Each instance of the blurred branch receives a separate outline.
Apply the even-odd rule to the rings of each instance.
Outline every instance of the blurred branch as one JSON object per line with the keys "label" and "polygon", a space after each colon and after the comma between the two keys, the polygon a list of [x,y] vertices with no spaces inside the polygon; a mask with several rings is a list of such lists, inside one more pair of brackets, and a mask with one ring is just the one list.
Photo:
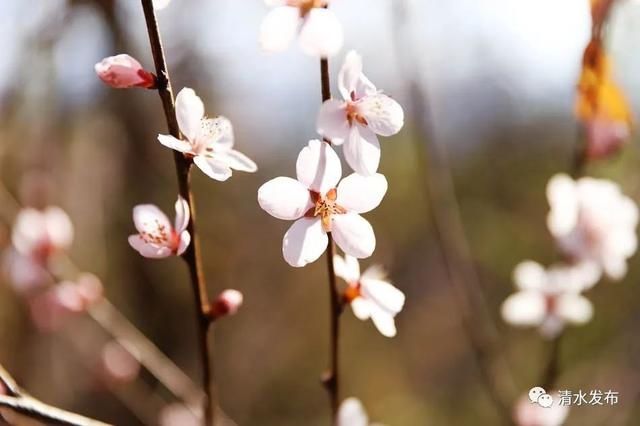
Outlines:
{"label": "blurred branch", "polygon": [[52,425],[87,426],[106,426],[109,424],[95,420],[45,404],[31,396],[19,387],[11,375],[0,364],[0,381],[6,389],[7,395],[0,395],[0,406],[5,407],[31,418],[45,422]]}
{"label": "blurred branch", "polygon": [[[186,157],[181,153],[174,150],[174,159],[180,195],[189,203],[191,214],[187,229],[192,237],[192,242],[182,256],[189,268],[195,301],[196,317],[203,386],[208,398],[204,401],[205,425],[211,425],[215,422],[215,398],[214,383],[211,364],[212,360],[212,354],[208,342],[209,331],[212,321],[210,314],[210,304],[206,284],[201,266],[199,241],[195,226],[195,206],[191,192],[190,181],[190,174],[192,166],[192,160]],[[161,99],[169,133],[176,138],[181,138],[175,110],[174,100],[164,52],[152,0],[141,0],[143,9],[158,80],[158,93]]]}
{"label": "blurred branch", "polygon": [[[500,384],[493,364],[497,361],[502,361],[501,371],[509,378],[510,391],[516,388],[504,355],[496,351],[498,337],[498,333],[481,290],[481,280],[474,264],[470,246],[466,237],[449,162],[447,152],[435,139],[430,106],[415,72],[416,63],[405,59],[404,73],[411,104],[410,108],[418,128],[419,137],[415,138],[418,157],[422,163],[420,168],[424,175],[432,222],[464,330],[468,338],[477,366],[490,397],[505,424],[512,423],[509,397],[504,396],[505,392],[500,390]],[[412,45],[400,34],[403,28],[408,28],[404,21],[409,14],[407,1],[394,3],[393,10],[395,45],[401,59],[421,57],[413,54],[407,46]],[[409,64],[414,68],[409,71]]]}

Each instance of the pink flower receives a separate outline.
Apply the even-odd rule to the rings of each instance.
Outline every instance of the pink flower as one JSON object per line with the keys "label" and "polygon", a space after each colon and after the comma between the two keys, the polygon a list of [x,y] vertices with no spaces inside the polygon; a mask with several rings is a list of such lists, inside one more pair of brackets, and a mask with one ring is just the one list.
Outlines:
{"label": "pink flower", "polygon": [[403,293],[388,282],[383,269],[376,265],[369,267],[364,273],[360,274],[360,268],[357,258],[347,255],[343,258],[337,255],[333,259],[335,274],[346,281],[348,285],[344,295],[345,300],[350,304],[354,314],[357,318],[364,321],[370,318],[380,333],[388,338],[396,335],[396,330],[394,318],[402,309],[406,298]]}
{"label": "pink flower", "polygon": [[267,5],[275,8],[265,17],[260,30],[260,43],[263,49],[268,52],[279,52],[286,49],[298,33],[299,45],[306,54],[322,57],[330,57],[339,51],[343,43],[343,33],[341,24],[332,11],[325,9],[330,0],[265,0]]}
{"label": "pink flower", "polygon": [[243,294],[237,290],[231,289],[227,289],[220,293],[214,302],[211,311],[212,318],[217,318],[236,314],[243,302]]}
{"label": "pink flower", "polygon": [[263,209],[276,218],[296,221],[283,236],[283,257],[291,266],[301,267],[318,259],[327,248],[329,231],[337,245],[346,253],[358,258],[368,257],[373,253],[376,243],[374,231],[369,222],[359,215],[372,210],[380,204],[387,190],[387,180],[383,175],[377,174],[367,177],[355,174],[348,176],[339,183],[342,173],[340,160],[329,144],[313,139],[299,154],[296,165],[297,179],[278,177],[267,182],[260,187],[258,193],[258,202]]}
{"label": "pink flower", "polygon": [[389,136],[396,134],[404,125],[404,113],[402,107],[394,100],[377,89],[362,72],[362,58],[354,51],[350,51],[347,55],[338,77],[339,90],[344,100],[331,99],[324,102],[320,110],[317,121],[317,131],[336,145],[344,144],[344,153],[346,161],[355,172],[368,176],[376,173],[380,159],[380,146],[376,135]]}
{"label": "pink flower", "polygon": [[[517,426],[560,426],[564,424],[569,413],[569,405],[560,405],[559,399],[555,399],[551,407],[544,407],[536,403],[530,401],[527,395],[523,395],[518,400],[514,408],[513,416]],[[555,392],[549,392],[549,395],[557,393]]]}
{"label": "pink flower", "polygon": [[139,62],[134,58],[126,54],[121,54],[105,58],[94,67],[99,78],[108,85],[114,88],[130,88],[134,87],[151,88],[155,87],[155,76],[151,73],[145,70]]}
{"label": "pink flower", "polygon": [[48,207],[42,211],[31,208],[22,209],[17,216],[14,225],[12,233],[12,241],[13,245],[20,254],[34,258],[44,263],[51,255],[58,251],[69,249],[73,240],[73,226],[67,214],[61,209],[57,207]]}
{"label": "pink flower", "polygon": [[258,168],[253,161],[240,152],[233,149],[234,139],[231,122],[224,117],[208,118],[204,116],[204,106],[201,100],[191,88],[183,88],[176,97],[176,113],[180,131],[187,140],[181,140],[169,135],[159,135],[158,140],[163,145],[192,157],[194,162],[207,176],[219,181],[226,181],[232,174],[232,169],[247,172],[255,172]]}
{"label": "pink flower", "polygon": [[191,237],[187,229],[190,218],[189,206],[185,200],[179,196],[175,204],[176,218],[173,227],[165,214],[156,205],[146,204],[136,206],[133,211],[133,218],[135,226],[139,233],[128,237],[129,244],[144,257],[151,258],[165,258],[174,255],[182,255],[190,244]]}

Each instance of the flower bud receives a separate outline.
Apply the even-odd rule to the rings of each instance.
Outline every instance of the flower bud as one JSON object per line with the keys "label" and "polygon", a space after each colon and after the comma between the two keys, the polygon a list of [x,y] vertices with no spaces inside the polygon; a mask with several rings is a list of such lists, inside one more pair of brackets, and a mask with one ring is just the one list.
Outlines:
{"label": "flower bud", "polygon": [[139,62],[134,58],[126,54],[117,55],[105,58],[100,62],[95,65],[95,70],[99,78],[108,85],[114,88],[130,88],[134,87],[151,88],[155,87],[156,78],[153,74],[145,70]]}
{"label": "flower bud", "polygon": [[213,304],[211,312],[211,317],[215,319],[223,316],[234,315],[242,304],[243,300],[243,296],[241,292],[233,289],[228,289],[220,293]]}

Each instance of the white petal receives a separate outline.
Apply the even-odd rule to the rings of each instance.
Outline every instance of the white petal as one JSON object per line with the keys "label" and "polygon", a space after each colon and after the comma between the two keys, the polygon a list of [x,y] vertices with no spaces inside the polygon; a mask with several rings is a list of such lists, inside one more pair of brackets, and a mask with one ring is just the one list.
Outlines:
{"label": "white petal", "polygon": [[141,236],[137,235],[130,235],[128,239],[129,244],[144,257],[157,259],[160,258],[165,258],[170,256],[173,254],[170,248],[163,246],[153,245],[146,242],[144,240]]}
{"label": "white petal", "polygon": [[346,55],[345,60],[339,72],[338,81],[339,90],[342,96],[346,100],[355,100],[367,95],[376,93],[376,88],[366,77],[363,73],[362,57],[356,51],[352,50]]}
{"label": "white petal", "polygon": [[384,280],[387,278],[387,273],[385,269],[380,265],[372,265],[363,272],[361,279]]}
{"label": "white petal", "polygon": [[374,324],[378,330],[383,336],[388,337],[394,337],[397,332],[395,324],[394,317],[387,312],[387,311],[375,306],[372,306],[371,311],[371,318]]}
{"label": "white petal", "polygon": [[363,278],[361,282],[362,285],[361,290],[363,297],[372,301],[383,310],[393,317],[402,310],[405,302],[405,297],[404,293],[386,281],[369,279]]}
{"label": "white petal", "polygon": [[299,8],[285,6],[283,7],[278,7],[270,11],[265,17],[261,24],[259,40],[262,49],[268,52],[279,52],[285,50],[289,45],[295,36],[297,32],[300,21]]}
{"label": "white petal", "polygon": [[184,140],[180,140],[170,135],[158,135],[158,141],[163,145],[171,149],[184,153],[193,153],[193,147],[190,142]]}
{"label": "white petal", "polygon": [[188,231],[184,230],[186,231],[181,232],[180,234],[178,247],[176,251],[176,255],[180,256],[185,252],[189,245],[191,241],[191,237]]}
{"label": "white petal", "polygon": [[175,105],[177,119],[181,133],[189,140],[193,142],[200,131],[201,127],[201,121],[204,116],[204,106],[202,100],[198,97],[193,89],[187,88],[183,88],[178,94],[176,98]]}
{"label": "white petal", "polygon": [[257,171],[257,164],[245,155],[238,151],[231,149],[231,150],[219,153],[214,155],[227,164],[231,168],[237,170],[251,173]]}
{"label": "white petal", "polygon": [[501,309],[502,316],[505,321],[513,325],[526,326],[538,325],[542,323],[545,318],[546,312],[546,306],[544,298],[539,292],[531,291],[522,291],[511,295],[503,303]]}
{"label": "white petal", "polygon": [[322,8],[312,8],[305,18],[300,31],[299,38],[299,43],[301,48],[305,54],[322,57],[329,57],[334,55],[341,49],[343,42],[343,32],[341,23],[332,11]]}
{"label": "white petal", "polygon": [[626,261],[624,258],[617,255],[608,255],[603,257],[602,262],[602,266],[607,276],[614,280],[621,280],[626,275],[627,271],[627,266]]}
{"label": "white petal", "polygon": [[355,317],[363,321],[370,318],[370,312],[371,302],[361,297],[356,297],[350,304]]}
{"label": "white petal", "polygon": [[360,277],[360,269],[359,264],[357,259],[352,256],[347,255],[346,254],[344,258],[338,255],[334,255],[333,264],[334,262],[334,271],[336,275],[344,280],[348,283],[355,283],[359,281]]}
{"label": "white petal", "polygon": [[234,144],[234,136],[232,122],[224,116],[219,116],[214,118],[210,118],[203,120],[201,129],[198,134],[200,139],[199,141],[202,146],[211,147],[214,153],[226,152],[232,148]]}
{"label": "white petal", "polygon": [[317,120],[317,132],[331,141],[335,145],[341,145],[348,137],[350,129],[350,125],[347,118],[346,107],[346,103],[333,99],[331,99],[324,102],[320,109]]}
{"label": "white petal", "polygon": [[331,233],[336,243],[344,252],[357,258],[365,258],[370,256],[375,249],[376,243],[375,235],[373,229],[367,220],[355,213],[333,215]]}
{"label": "white petal", "polygon": [[526,260],[517,265],[513,272],[513,279],[517,287],[521,290],[531,290],[542,289],[547,281],[547,275],[545,269],[538,263],[530,260]]}
{"label": "white petal", "polygon": [[283,240],[283,255],[286,262],[293,267],[302,267],[318,259],[324,252],[328,244],[328,237],[322,228],[321,221],[317,218],[301,218],[294,223],[285,234]]}
{"label": "white petal", "polygon": [[547,186],[547,196],[550,207],[550,211],[547,218],[547,224],[550,231],[555,237],[567,234],[575,227],[578,219],[578,202],[575,182],[568,176],[564,174],[559,174],[552,177]]}
{"label": "white petal", "polygon": [[344,143],[343,152],[346,160],[349,165],[356,173],[369,176],[377,172],[380,159],[380,148],[378,140],[375,134],[369,129],[360,125],[355,125],[351,127],[348,140]]}
{"label": "white petal", "polygon": [[593,307],[590,301],[584,296],[577,294],[567,293],[569,294],[564,294],[558,297],[556,310],[557,314],[567,321],[576,324],[583,324],[589,321],[593,315]]}
{"label": "white petal", "polygon": [[330,189],[335,188],[342,175],[340,159],[330,145],[324,142],[317,140],[310,140],[307,147],[303,148],[298,157],[296,164],[297,179],[308,188],[324,195]]}
{"label": "white petal", "polygon": [[162,228],[168,232],[173,229],[171,223],[167,217],[157,206],[150,204],[142,204],[134,207],[133,212],[133,218],[136,229],[141,233],[156,233],[158,229]]}
{"label": "white petal", "polygon": [[361,402],[357,399],[352,397],[344,400],[340,405],[336,420],[337,426],[369,426],[369,422],[368,417]]}
{"label": "white petal", "polygon": [[155,10],[159,10],[163,9],[167,7],[171,0],[153,0],[153,6]]}
{"label": "white petal", "polygon": [[379,205],[387,191],[388,185],[386,178],[381,174],[377,174],[370,176],[363,176],[355,173],[348,176],[339,183],[337,190],[337,204],[351,211],[358,213],[365,213],[371,211]]}
{"label": "white petal", "polygon": [[213,158],[202,156],[196,156],[193,161],[200,170],[204,172],[208,176],[213,179],[219,181],[226,181],[232,174],[232,170],[224,161]]}
{"label": "white petal", "polygon": [[186,200],[179,195],[174,207],[175,207],[176,216],[175,219],[175,224],[174,228],[176,233],[180,234],[186,229],[189,223],[190,217],[190,211],[189,206]]}
{"label": "white petal", "polygon": [[262,209],[276,218],[286,220],[294,220],[302,217],[307,211],[313,207],[309,191],[303,184],[294,179],[286,177],[278,177],[267,182],[260,187],[258,191],[258,202]]}
{"label": "white petal", "polygon": [[71,244],[73,240],[73,233],[74,235],[73,225],[68,215],[60,207],[48,207],[44,213],[45,226],[51,243],[56,247],[63,248],[68,248]]}
{"label": "white petal", "polygon": [[390,136],[395,134],[400,131],[404,124],[404,113],[402,108],[398,102],[386,95],[382,94],[374,94],[376,95],[365,96],[362,100],[358,102],[358,109],[366,120],[369,128],[375,133],[382,136]]}

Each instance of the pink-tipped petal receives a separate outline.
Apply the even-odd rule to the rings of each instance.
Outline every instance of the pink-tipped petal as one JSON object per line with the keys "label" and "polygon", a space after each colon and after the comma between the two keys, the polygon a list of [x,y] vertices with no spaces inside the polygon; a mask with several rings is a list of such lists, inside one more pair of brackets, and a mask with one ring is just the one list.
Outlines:
{"label": "pink-tipped petal", "polygon": [[183,88],[176,97],[175,106],[177,119],[181,133],[190,141],[194,142],[201,129],[201,121],[204,116],[204,105],[201,99],[196,94],[194,90],[190,88]]}

